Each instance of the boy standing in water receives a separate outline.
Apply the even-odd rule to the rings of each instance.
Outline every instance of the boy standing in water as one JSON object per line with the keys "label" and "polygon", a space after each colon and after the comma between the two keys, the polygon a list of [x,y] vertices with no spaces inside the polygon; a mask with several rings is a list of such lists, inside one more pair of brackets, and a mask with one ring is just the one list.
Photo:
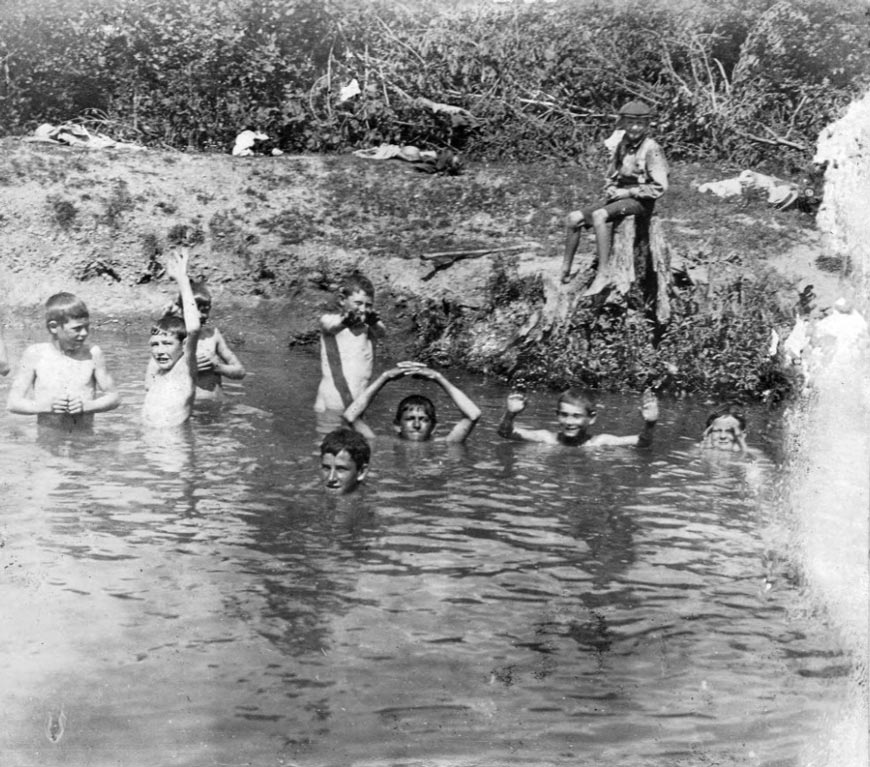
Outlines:
{"label": "boy standing in water", "polygon": [[340,288],[340,302],[339,311],[323,314],[320,321],[321,361],[322,376],[314,407],[319,413],[328,410],[343,411],[359,396],[369,383],[373,371],[374,349],[373,340],[381,338],[387,333],[384,324],[373,310],[374,290],[372,283],[362,275],[355,273],[344,279]]}
{"label": "boy standing in water", "polygon": [[[431,380],[441,387],[460,411],[462,417],[453,427],[444,440],[450,443],[462,443],[467,439],[480,417],[481,411],[461,390],[450,382],[440,373],[416,362],[403,362],[394,368],[383,373],[344,412],[344,419],[369,441],[376,436],[369,426],[361,419],[380,389],[389,381],[406,376]],[[399,438],[417,442],[425,441],[430,439],[437,423],[435,407],[430,398],[417,394],[406,396],[399,404],[394,421],[394,430]]]}
{"label": "boy standing in water", "polygon": [[[199,315],[201,329],[197,349],[196,399],[203,400],[220,399],[223,393],[222,384],[222,377],[232,380],[241,380],[246,376],[246,370],[234,353],[218,328],[212,326],[206,327],[212,305],[211,294],[203,281],[193,281],[191,287]],[[179,295],[169,309],[169,313],[182,317],[183,313],[181,296]],[[154,366],[153,361],[148,364]]]}
{"label": "boy standing in water", "polygon": [[99,346],[87,344],[89,332],[89,312],[83,301],[73,294],[63,292],[52,295],[46,302],[46,326],[51,337],[49,342],[33,344],[24,351],[18,371],[11,384],[7,407],[11,413],[37,415],[37,424],[68,429],[92,426],[94,413],[112,410],[118,406],[120,399],[113,380],[107,369],[104,356]]}
{"label": "boy standing in water", "polygon": [[200,317],[187,273],[189,255],[186,249],[169,255],[166,267],[167,272],[178,284],[184,319],[171,315],[165,315],[152,326],[150,342],[151,359],[146,371],[145,386],[146,392],[142,412],[143,423],[150,427],[171,427],[184,423],[190,416],[195,395],[198,370],[197,346],[201,328]]}
{"label": "boy standing in water", "polygon": [[619,436],[608,434],[590,435],[587,428],[595,422],[596,412],[592,399],[586,392],[569,390],[560,395],[557,406],[558,431],[525,429],[514,425],[514,418],[526,408],[526,397],[518,392],[507,396],[506,409],[498,429],[498,435],[509,439],[555,445],[592,447],[615,446],[628,446],[649,447],[653,440],[653,430],[658,419],[658,404],[655,395],[649,390],[644,392],[640,411],[644,420],[644,428],[639,435]]}
{"label": "boy standing in water", "polygon": [[366,476],[370,460],[371,450],[369,443],[360,433],[348,428],[344,427],[332,431],[326,435],[320,446],[321,460],[321,474],[325,489],[331,493],[343,495],[353,492]]}

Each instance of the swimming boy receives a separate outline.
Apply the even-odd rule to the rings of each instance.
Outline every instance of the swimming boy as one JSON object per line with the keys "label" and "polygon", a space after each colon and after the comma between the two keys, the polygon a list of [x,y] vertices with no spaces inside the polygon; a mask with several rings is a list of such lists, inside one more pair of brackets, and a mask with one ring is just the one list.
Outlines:
{"label": "swimming boy", "polygon": [[733,452],[747,452],[746,436],[746,420],[743,414],[730,408],[725,410],[714,412],[707,418],[700,446],[705,449],[710,449]]}
{"label": "swimming boy", "polygon": [[327,492],[342,495],[353,492],[366,476],[370,460],[371,450],[369,443],[361,434],[351,429],[344,427],[332,431],[326,435],[320,446],[321,460],[321,475]]}
{"label": "swimming boy", "polygon": [[374,349],[373,340],[381,338],[386,334],[385,326],[373,309],[374,301],[374,289],[372,283],[362,275],[354,273],[344,279],[340,288],[340,302],[338,311],[324,314],[320,319],[321,361],[322,376],[315,403],[315,410],[321,412],[328,410],[343,411],[360,395],[369,383],[373,371]]}
{"label": "swimming boy", "polygon": [[200,331],[200,317],[187,273],[189,254],[185,248],[179,252],[170,254],[166,266],[166,271],[178,284],[183,312],[183,319],[171,314],[164,315],[152,326],[150,342],[151,359],[146,371],[145,384],[146,392],[142,412],[143,423],[150,427],[171,427],[184,423],[190,416],[195,395],[198,370],[197,348]]}
{"label": "swimming boy", "polygon": [[[212,295],[203,281],[192,281],[191,286],[200,320],[200,336],[197,347],[197,356],[196,400],[211,400],[220,399],[223,393],[222,378],[233,380],[242,380],[246,374],[245,368],[234,353],[218,328],[213,326],[206,326],[212,306]],[[179,296],[167,311],[178,316],[183,316],[181,295]]]}
{"label": "swimming boy", "polygon": [[87,343],[89,332],[89,312],[83,301],[71,293],[62,292],[50,296],[45,305],[47,327],[51,341],[31,345],[24,351],[19,368],[11,384],[8,400],[8,411],[19,414],[37,415],[37,424],[68,429],[90,427],[93,422],[93,414],[112,410],[120,404],[120,398],[101,349]]}
{"label": "swimming boy", "polygon": [[566,219],[566,236],[562,270],[562,283],[570,282],[572,262],[580,241],[582,229],[591,227],[595,233],[598,268],[595,280],[584,295],[597,294],[604,286],[604,275],[610,256],[613,223],[627,216],[651,217],[656,200],[666,192],[668,187],[668,168],[666,159],[660,145],[648,136],[652,111],[645,103],[635,100],[622,107],[619,113],[619,126],[625,130],[613,153],[605,181],[604,198],[583,209],[569,213]]}
{"label": "swimming boy", "polygon": [[652,444],[654,427],[658,419],[658,404],[655,395],[649,390],[644,392],[640,411],[644,420],[644,428],[639,435],[619,436],[608,434],[590,435],[587,428],[595,422],[596,412],[591,396],[583,391],[568,390],[559,397],[557,404],[558,431],[525,429],[514,425],[514,418],[526,408],[526,397],[521,393],[511,393],[507,398],[506,409],[498,429],[498,435],[509,439],[555,445],[592,447],[613,446],[630,446],[647,447]]}
{"label": "swimming boy", "polygon": [[[387,382],[408,376],[434,381],[443,389],[463,416],[453,427],[443,440],[449,443],[463,443],[470,434],[481,416],[481,411],[459,388],[454,385],[441,373],[416,362],[404,362],[383,373],[344,411],[344,419],[369,441],[376,435],[361,418],[377,394]],[[402,399],[397,408],[394,423],[394,430],[399,438],[417,442],[427,441],[431,438],[437,423],[435,405],[429,398],[419,394],[413,394]]]}

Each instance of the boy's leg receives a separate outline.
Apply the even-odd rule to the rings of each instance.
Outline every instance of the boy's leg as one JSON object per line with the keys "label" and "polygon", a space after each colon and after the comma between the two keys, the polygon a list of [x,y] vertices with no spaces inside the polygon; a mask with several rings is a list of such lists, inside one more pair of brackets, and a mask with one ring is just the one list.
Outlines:
{"label": "boy's leg", "polygon": [[562,282],[567,283],[570,279],[570,275],[573,259],[580,242],[582,229],[585,223],[582,211],[575,211],[568,214],[566,218],[566,231],[565,248],[562,267]]}

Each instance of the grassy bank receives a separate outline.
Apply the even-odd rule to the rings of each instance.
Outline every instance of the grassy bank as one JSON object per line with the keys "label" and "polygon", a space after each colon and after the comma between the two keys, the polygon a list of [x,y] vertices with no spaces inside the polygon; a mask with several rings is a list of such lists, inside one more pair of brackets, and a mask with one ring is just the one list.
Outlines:
{"label": "grassy bank", "polygon": [[[543,305],[560,267],[563,213],[589,200],[598,177],[580,166],[563,163],[471,163],[460,177],[429,176],[400,161],[366,161],[352,156],[251,158],[158,151],[85,151],[4,139],[0,194],[4,247],[0,259],[6,305],[36,306],[55,290],[71,289],[82,294],[97,311],[117,316],[157,310],[171,288],[161,266],[167,249],[182,241],[194,246],[196,274],[210,281],[219,304],[235,302],[272,312],[292,343],[311,341],[316,318],[340,275],[358,268],[373,277],[392,330],[387,354],[398,358],[409,353],[440,364],[457,365],[526,385],[557,386],[579,383],[618,391],[654,385],[662,390],[753,397],[788,386],[766,355],[771,328],[787,333],[800,288],[820,275],[787,281],[771,266],[787,252],[813,237],[813,217],[798,211],[777,212],[757,197],[725,201],[697,193],[696,185],[732,173],[735,168],[680,162],[673,167],[673,188],[657,209],[676,261],[692,278],[673,296],[673,318],[662,334],[637,310],[621,311],[581,299],[571,313],[544,333],[519,332]],[[514,246],[519,250],[462,261],[434,273],[422,254]],[[585,242],[578,259],[588,273],[593,248]],[[570,289],[582,291],[583,274]]]}

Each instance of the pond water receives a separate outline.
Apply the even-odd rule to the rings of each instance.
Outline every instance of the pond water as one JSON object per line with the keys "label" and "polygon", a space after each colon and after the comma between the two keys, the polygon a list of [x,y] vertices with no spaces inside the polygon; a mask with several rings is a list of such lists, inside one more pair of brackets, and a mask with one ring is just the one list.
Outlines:
{"label": "pond water", "polygon": [[[485,418],[465,447],[399,444],[386,435],[392,407],[412,382],[398,382],[373,405],[370,421],[381,434],[364,491],[346,499],[327,499],[318,484],[318,444],[323,429],[312,410],[320,363],[311,351],[289,349],[278,333],[247,319],[247,342],[236,349],[251,373],[221,410],[199,410],[189,429],[159,438],[144,435],[138,425],[148,328],[94,327],[92,340],[103,347],[125,400],[119,410],[97,416],[94,434],[71,437],[37,431],[34,419],[0,414],[3,487],[0,649],[0,757],[5,767],[32,765],[579,765],[797,765],[807,740],[817,736],[842,697],[849,665],[833,632],[809,605],[779,544],[785,539],[774,457],[709,459],[694,450],[708,405],[665,400],[653,450],[575,451],[504,442],[494,434],[506,389],[485,380],[461,376],[458,381],[483,408]],[[603,396],[598,430],[633,434],[640,424],[635,398]],[[776,424],[754,411],[749,442],[763,451],[777,442]],[[522,419],[532,424],[551,423],[555,397],[541,392]],[[6,332],[12,358],[44,331]],[[443,395],[433,386],[443,424],[453,417]],[[224,330],[243,320],[224,316]]]}

